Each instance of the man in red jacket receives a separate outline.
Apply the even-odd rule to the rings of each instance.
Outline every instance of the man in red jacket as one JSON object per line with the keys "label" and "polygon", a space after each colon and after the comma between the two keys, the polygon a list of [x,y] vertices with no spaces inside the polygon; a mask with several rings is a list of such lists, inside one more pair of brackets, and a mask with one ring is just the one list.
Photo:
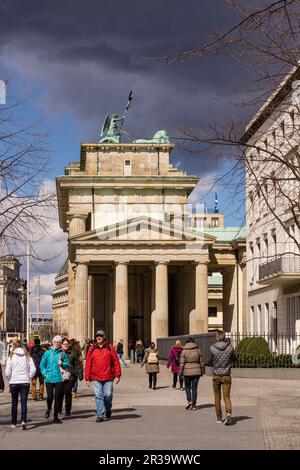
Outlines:
{"label": "man in red jacket", "polygon": [[111,416],[113,393],[113,381],[115,380],[117,385],[119,383],[121,375],[121,370],[119,360],[116,352],[113,346],[108,342],[104,331],[102,330],[96,332],[96,342],[89,348],[86,360],[85,375],[85,379],[89,387],[92,381],[96,402],[96,409],[97,415],[96,422],[100,422],[107,421]]}

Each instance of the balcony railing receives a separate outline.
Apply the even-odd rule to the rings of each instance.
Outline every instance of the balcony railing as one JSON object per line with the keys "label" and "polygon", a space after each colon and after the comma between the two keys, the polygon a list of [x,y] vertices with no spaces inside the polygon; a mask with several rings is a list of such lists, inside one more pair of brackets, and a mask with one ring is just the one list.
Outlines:
{"label": "balcony railing", "polygon": [[275,258],[267,262],[260,265],[259,268],[259,280],[261,280],[272,277],[284,274],[295,274],[300,273],[300,256],[296,255],[292,255],[282,255]]}

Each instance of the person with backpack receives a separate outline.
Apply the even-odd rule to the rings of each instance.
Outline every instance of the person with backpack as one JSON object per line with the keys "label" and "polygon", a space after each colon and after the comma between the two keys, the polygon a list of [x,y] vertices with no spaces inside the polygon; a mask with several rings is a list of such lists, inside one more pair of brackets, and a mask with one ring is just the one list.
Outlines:
{"label": "person with backpack", "polygon": [[188,404],[187,403],[186,409],[191,410],[197,410],[197,392],[199,380],[202,374],[201,359],[201,352],[193,337],[189,337],[183,347],[180,357],[180,361],[179,374],[184,377],[186,396]]}
{"label": "person with backpack", "polygon": [[34,346],[31,348],[30,353],[36,368],[36,372],[31,382],[32,390],[32,396],[33,400],[37,400],[37,389],[36,391],[37,380],[39,380],[39,397],[42,401],[44,393],[44,378],[40,370],[40,363],[42,358],[45,351],[42,348],[40,344],[40,339],[35,337],[34,342]]}
{"label": "person with backpack", "polygon": [[[168,361],[167,366],[169,369],[171,365],[171,370],[173,374],[173,386],[172,384],[173,389],[176,389],[178,378],[180,366],[180,356],[183,349],[180,340],[176,340],[175,344],[176,345],[171,348]],[[183,377],[179,375],[179,380],[180,388],[181,392],[183,389]]]}
{"label": "person with backpack", "polygon": [[88,387],[92,383],[94,389],[96,405],[96,422],[103,422],[110,419],[112,412],[113,388],[113,382],[120,383],[121,369],[118,356],[112,344],[107,341],[105,333],[102,329],[96,332],[96,341],[93,346],[89,349],[86,360],[85,375],[85,379]]}
{"label": "person with backpack", "polygon": [[221,390],[223,393],[223,397],[225,405],[226,418],[224,424],[227,425],[232,425],[232,405],[230,397],[231,385],[231,364],[235,359],[235,352],[233,347],[225,338],[225,332],[219,329],[216,333],[216,337],[217,341],[210,348],[208,365],[213,367],[213,376],[212,378],[215,401],[215,407],[217,419],[217,423],[221,424],[223,422],[222,417],[221,394]]}
{"label": "person with backpack", "polygon": [[137,341],[135,350],[136,352],[136,359],[137,363],[141,363],[144,357],[144,347],[141,339]]}
{"label": "person with backpack", "polygon": [[146,349],[144,358],[141,364],[141,368],[142,367],[146,364],[146,372],[149,376],[149,388],[152,389],[152,383],[153,385],[153,390],[157,390],[157,375],[159,372],[159,359],[160,359],[158,350],[156,349],[155,344],[156,343],[152,342],[151,341],[150,348]]}
{"label": "person with backpack", "polygon": [[33,361],[27,349],[22,344],[20,340],[18,340],[13,345],[8,357],[6,365],[5,374],[9,381],[12,404],[11,402],[11,427],[16,429],[17,422],[18,404],[19,394],[21,399],[21,426],[22,430],[26,430],[27,412],[27,407],[28,395],[30,387],[30,382],[36,373],[36,369]]}
{"label": "person with backpack", "polygon": [[[75,338],[69,341],[67,338],[63,338],[62,343],[62,351],[68,356],[69,364],[68,371],[70,375],[69,378],[64,380],[64,391],[63,396],[65,399],[65,417],[71,417],[72,401],[72,392],[75,382],[79,375],[82,377],[83,370],[82,369],[82,363],[80,362],[80,358],[77,352],[74,348],[76,343]],[[59,413],[62,413],[62,407],[59,411]],[[61,405],[63,407],[63,399]],[[80,349],[81,352],[81,346]]]}
{"label": "person with backpack", "polygon": [[60,424],[63,422],[59,419],[58,414],[62,407],[62,403],[64,394],[64,371],[67,371],[69,364],[69,360],[67,354],[61,350],[62,340],[61,336],[58,335],[53,338],[52,342],[53,346],[45,352],[40,363],[40,370],[45,379],[47,394],[47,409],[45,413],[45,418],[49,418],[51,412],[53,401],[54,399],[54,418],[53,422],[56,424]]}

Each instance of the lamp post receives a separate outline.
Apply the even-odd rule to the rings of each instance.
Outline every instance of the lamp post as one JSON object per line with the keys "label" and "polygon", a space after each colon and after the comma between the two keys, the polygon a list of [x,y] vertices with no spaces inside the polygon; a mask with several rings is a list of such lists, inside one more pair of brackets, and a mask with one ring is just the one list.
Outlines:
{"label": "lamp post", "polygon": [[30,248],[29,241],[27,245],[26,265],[26,269],[27,275],[26,273],[27,283],[26,302],[27,306],[26,319],[26,338],[29,344],[30,338],[30,312],[29,314],[30,304],[30,263],[29,265],[30,257]]}

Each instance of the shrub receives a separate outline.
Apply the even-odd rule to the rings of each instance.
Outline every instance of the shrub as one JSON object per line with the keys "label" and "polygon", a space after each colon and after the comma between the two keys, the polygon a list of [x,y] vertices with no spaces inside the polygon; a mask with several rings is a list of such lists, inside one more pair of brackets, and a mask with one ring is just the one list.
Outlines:
{"label": "shrub", "polygon": [[263,356],[267,357],[270,356],[270,352],[268,344],[266,340],[262,337],[247,337],[242,340],[238,345],[236,349],[236,353],[239,354],[245,354],[255,356],[253,357]]}
{"label": "shrub", "polygon": [[269,356],[261,355],[256,356],[251,354],[237,354],[237,357],[233,367],[248,368],[291,368],[300,367],[300,364],[296,365],[292,363],[292,355],[289,354],[285,355],[279,355],[275,356],[270,354]]}

